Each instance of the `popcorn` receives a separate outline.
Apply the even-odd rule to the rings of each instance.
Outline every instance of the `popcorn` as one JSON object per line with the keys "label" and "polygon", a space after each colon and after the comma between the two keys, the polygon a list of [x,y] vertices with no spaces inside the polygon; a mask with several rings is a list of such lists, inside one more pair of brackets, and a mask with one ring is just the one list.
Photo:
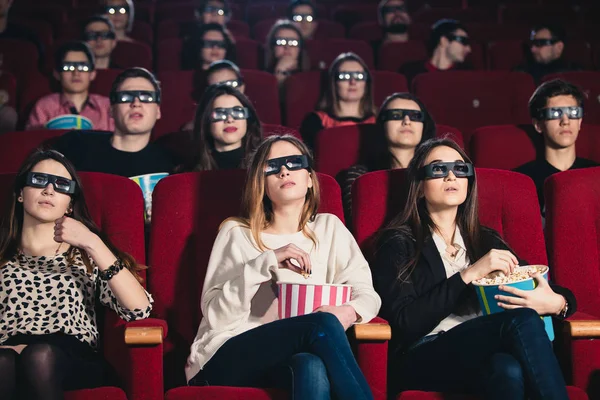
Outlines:
{"label": "popcorn", "polygon": [[523,281],[531,278],[530,273],[539,272],[543,274],[547,271],[547,266],[537,265],[535,266],[530,266],[518,267],[510,274],[508,276],[501,272],[494,272],[489,274],[485,277],[473,282],[479,285],[497,285],[513,283]]}

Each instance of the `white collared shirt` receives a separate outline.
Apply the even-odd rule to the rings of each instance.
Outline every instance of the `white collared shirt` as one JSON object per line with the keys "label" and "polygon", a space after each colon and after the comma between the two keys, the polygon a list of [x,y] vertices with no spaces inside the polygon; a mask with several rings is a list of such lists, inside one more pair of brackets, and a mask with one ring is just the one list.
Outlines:
{"label": "white collared shirt", "polygon": [[[444,239],[436,232],[432,231],[432,237],[434,242],[443,262],[447,278],[449,278],[470,266],[466,251],[466,247],[458,226],[457,226],[454,233],[453,246],[459,250],[453,259],[446,251],[447,246]],[[450,330],[461,323],[470,320],[482,314],[478,305],[476,298],[472,295],[467,303],[460,304],[452,313],[438,324],[428,335],[436,334],[441,332]]]}

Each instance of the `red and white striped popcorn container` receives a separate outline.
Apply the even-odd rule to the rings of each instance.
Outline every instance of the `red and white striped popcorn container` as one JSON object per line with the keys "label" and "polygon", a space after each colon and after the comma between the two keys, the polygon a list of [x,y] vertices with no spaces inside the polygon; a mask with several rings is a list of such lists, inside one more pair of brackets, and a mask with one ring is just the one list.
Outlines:
{"label": "red and white striped popcorn container", "polygon": [[280,319],[303,315],[312,313],[316,309],[324,305],[339,306],[351,301],[352,286],[340,284],[308,284],[285,282],[277,282],[279,291],[278,296],[278,313]]}

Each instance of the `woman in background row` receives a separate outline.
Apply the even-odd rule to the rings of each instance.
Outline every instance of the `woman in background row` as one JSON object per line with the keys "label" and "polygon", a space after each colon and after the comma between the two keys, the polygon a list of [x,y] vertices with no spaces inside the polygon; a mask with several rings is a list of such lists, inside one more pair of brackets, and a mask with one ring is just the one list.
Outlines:
{"label": "woman in background row", "polygon": [[125,41],[132,42],[136,40],[129,36],[133,29],[135,13],[134,4],[132,0],[105,0],[105,13],[114,26],[117,41]]}
{"label": "woman in background row", "polygon": [[324,92],[315,111],[308,114],[302,123],[300,129],[303,139],[308,146],[313,149],[319,131],[329,128],[364,123],[374,123],[376,110],[373,99],[372,86],[372,77],[364,61],[357,55],[351,52],[341,54],[334,60],[329,69],[328,81]]}
{"label": "woman in background row", "polygon": [[231,36],[221,25],[214,23],[200,25],[190,37],[184,40],[182,55],[182,69],[187,70],[191,69],[202,70],[207,70],[212,62],[226,59],[235,62],[235,46]]}
{"label": "woman in background row", "polygon": [[292,73],[309,70],[310,65],[305,47],[305,42],[299,29],[290,20],[279,20],[273,26],[267,36],[267,40],[265,48],[265,63],[266,71],[274,74],[280,84],[281,85]]}

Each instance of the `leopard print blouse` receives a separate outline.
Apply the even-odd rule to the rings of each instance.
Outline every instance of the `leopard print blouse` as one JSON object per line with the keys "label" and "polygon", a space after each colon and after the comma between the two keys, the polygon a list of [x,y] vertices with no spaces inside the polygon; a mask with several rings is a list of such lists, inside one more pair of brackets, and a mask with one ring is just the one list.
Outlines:
{"label": "leopard print blouse", "polygon": [[96,348],[99,335],[96,320],[96,306],[98,301],[116,312],[122,319],[129,321],[147,318],[151,312],[153,299],[146,291],[150,304],[146,309],[129,310],[121,306],[106,281],[102,280],[98,277],[98,267],[93,263],[93,274],[88,273],[79,251],[75,250],[74,262],[68,266],[65,253],[53,257],[17,255],[0,270],[0,345],[9,338],[18,334],[35,335],[62,333],[73,336],[82,342],[89,344],[92,348]]}

